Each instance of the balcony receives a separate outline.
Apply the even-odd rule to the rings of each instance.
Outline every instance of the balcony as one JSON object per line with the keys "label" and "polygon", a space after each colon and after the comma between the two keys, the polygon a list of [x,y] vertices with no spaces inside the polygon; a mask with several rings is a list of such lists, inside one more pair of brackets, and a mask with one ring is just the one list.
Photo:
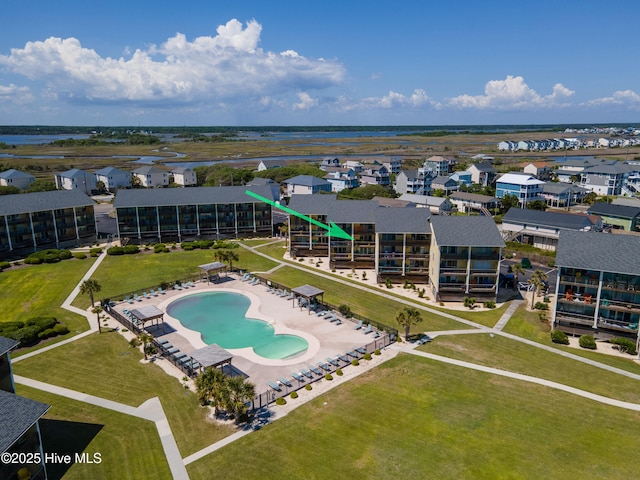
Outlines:
{"label": "balcony", "polygon": [[559,281],[563,284],[584,285],[590,285],[597,286],[599,282],[597,278],[582,276],[572,276],[562,275]]}
{"label": "balcony", "polygon": [[616,321],[600,317],[598,323],[598,327],[601,328],[619,331],[632,333],[633,332],[638,333],[638,322],[631,323],[627,322]]}
{"label": "balcony", "polygon": [[600,305],[602,309],[604,309],[621,312],[626,312],[640,314],[640,304],[627,301],[614,300],[602,299]]}
{"label": "balcony", "polygon": [[594,322],[594,317],[592,316],[575,313],[562,311],[558,311],[556,314],[556,321],[576,324],[583,325],[592,326]]}

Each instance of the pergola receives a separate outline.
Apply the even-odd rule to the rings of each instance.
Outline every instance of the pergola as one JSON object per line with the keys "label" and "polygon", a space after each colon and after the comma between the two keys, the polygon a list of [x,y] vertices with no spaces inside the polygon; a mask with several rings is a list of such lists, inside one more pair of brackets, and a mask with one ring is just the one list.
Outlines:
{"label": "pergola", "polygon": [[209,367],[215,368],[220,366],[221,367],[227,364],[231,366],[233,355],[221,347],[216,344],[212,344],[190,353],[191,358],[200,364],[200,370]]}
{"label": "pergola", "polygon": [[211,281],[211,272],[214,272],[214,276],[218,276],[223,270],[226,274],[227,265],[221,262],[206,263],[208,264],[199,265],[198,267],[205,275],[207,281]]}
{"label": "pergola", "polygon": [[130,310],[130,314],[141,323],[143,328],[147,327],[146,326],[146,322],[150,321],[152,326],[154,325],[153,321],[156,320],[156,326],[162,321],[164,332],[164,312],[155,306],[149,305],[150,306],[145,306],[135,309]]}
{"label": "pergola", "polygon": [[[296,299],[303,298],[306,300],[306,305],[310,314],[311,311],[311,306],[312,300],[315,300],[319,295],[321,298],[321,302],[324,302],[323,297],[324,291],[312,286],[308,285],[305,285],[292,289],[292,293],[294,294],[293,307],[295,307]],[[298,302],[301,307],[302,307],[302,302]]]}

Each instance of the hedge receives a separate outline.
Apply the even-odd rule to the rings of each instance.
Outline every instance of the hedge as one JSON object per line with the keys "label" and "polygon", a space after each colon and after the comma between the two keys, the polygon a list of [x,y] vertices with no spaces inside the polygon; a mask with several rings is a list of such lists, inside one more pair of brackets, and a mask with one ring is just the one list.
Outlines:
{"label": "hedge", "polygon": [[551,341],[555,343],[568,345],[569,344],[569,340],[566,334],[566,333],[563,332],[559,330],[554,330],[552,331],[551,332]]}
{"label": "hedge", "polygon": [[36,317],[28,319],[24,322],[18,321],[0,323],[0,335],[19,341],[21,346],[33,345],[40,340],[59,335],[63,335],[69,333],[69,329],[65,325],[60,323],[53,317]]}
{"label": "hedge", "polygon": [[593,350],[597,349],[597,346],[594,337],[591,335],[582,335],[579,339],[579,343],[580,347],[588,349],[593,349]]}
{"label": "hedge", "polygon": [[1,261],[0,264],[0,271],[4,270],[4,269],[9,267],[11,266],[10,262],[6,261]]}
{"label": "hedge", "polygon": [[620,337],[618,338],[614,338],[609,340],[610,343],[618,346],[620,351],[632,355],[637,355],[636,344],[631,339],[625,338]]}

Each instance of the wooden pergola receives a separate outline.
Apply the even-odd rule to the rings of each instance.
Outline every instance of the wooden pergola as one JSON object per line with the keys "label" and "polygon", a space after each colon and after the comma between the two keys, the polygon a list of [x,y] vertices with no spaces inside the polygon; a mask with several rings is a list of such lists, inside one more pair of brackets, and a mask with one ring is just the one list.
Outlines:
{"label": "wooden pergola", "polygon": [[300,298],[304,298],[306,300],[306,304],[309,314],[311,313],[311,304],[319,295],[321,298],[321,302],[324,303],[323,297],[324,291],[312,286],[308,285],[302,285],[304,286],[297,287],[291,290],[294,295],[293,300],[293,307],[297,306],[296,305],[296,300],[298,300],[298,305],[302,308],[304,303],[299,301]]}
{"label": "wooden pergola", "polygon": [[193,361],[198,362],[200,366],[199,369],[201,371],[206,368],[211,367],[213,368],[222,367],[227,364],[231,366],[233,355],[221,347],[216,344],[212,344],[197,350],[193,351],[190,355]]}
{"label": "wooden pergola", "polygon": [[149,305],[150,306],[145,306],[135,309],[130,310],[130,314],[139,322],[142,324],[142,329],[146,328],[146,322],[151,322],[151,326],[155,325],[154,324],[154,319],[156,322],[156,326],[160,326],[159,325],[161,321],[163,326],[163,332],[164,330],[164,312],[155,306]]}
{"label": "wooden pergola", "polygon": [[[227,265],[221,262],[213,262],[205,264],[197,266],[201,272],[204,272],[205,277],[209,283],[212,278],[212,271],[213,273],[213,279],[218,279],[221,272],[227,272]],[[202,279],[202,275],[200,278]]]}

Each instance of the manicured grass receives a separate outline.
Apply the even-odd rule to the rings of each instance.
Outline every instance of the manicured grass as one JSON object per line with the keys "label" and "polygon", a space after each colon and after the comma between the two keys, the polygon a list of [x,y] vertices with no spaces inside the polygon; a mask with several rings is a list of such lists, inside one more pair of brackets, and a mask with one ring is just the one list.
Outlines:
{"label": "manicured grass", "polygon": [[[549,352],[533,346],[497,335],[491,336],[487,334],[475,334],[461,336],[439,337],[427,345],[418,348],[424,351],[522,374],[530,375],[568,385],[604,396],[631,402],[640,403],[640,382],[596,367]],[[626,362],[630,370],[640,375],[640,366],[629,360],[620,359],[619,363]]]}
{"label": "manicured grass", "polygon": [[188,455],[232,433],[232,428],[208,422],[206,418],[206,409],[199,407],[195,394],[183,388],[177,379],[168,375],[159,367],[151,363],[141,364],[142,355],[138,349],[132,349],[120,334],[113,332],[99,334],[95,334],[12,365],[16,374],[134,406],[138,406],[150,398],[159,396],[182,455]]}
{"label": "manicured grass", "polygon": [[[283,267],[268,275],[269,279],[292,288],[306,284],[309,284],[324,290],[324,299],[328,302],[335,305],[347,304],[352,311],[371,319],[393,327],[398,328],[395,318],[398,312],[403,309],[404,305],[392,300],[380,297],[359,289],[338,283],[331,280],[314,274],[289,267]],[[424,321],[411,329],[413,333],[421,332],[429,330],[443,330],[467,328],[466,326],[455,321],[429,313],[423,311],[422,316]]]}
{"label": "manicured grass", "polygon": [[76,401],[24,386],[17,385],[18,394],[53,406],[40,422],[40,427],[44,453],[68,454],[74,458],[76,453],[86,452],[91,459],[96,452],[101,454],[101,463],[78,463],[70,465],[50,463],[46,465],[49,479],[58,479],[63,477],[67,480],[134,478],[170,478],[171,474],[164,453],[156,427],[152,422]]}
{"label": "manicured grass", "polygon": [[629,478],[639,457],[640,439],[635,432],[640,425],[640,414],[600,404],[559,391],[406,355],[402,355],[353,380],[317,398],[274,423],[186,467],[192,480],[210,478],[212,472],[225,471],[225,479],[265,478],[347,479],[360,478],[393,479],[403,478],[474,479],[514,478],[531,479],[604,478]]}
{"label": "manicured grass", "polygon": [[[72,333],[88,330],[88,325],[85,318],[61,308],[61,305],[93,263],[94,259],[88,258],[83,260],[71,259],[52,264],[31,265],[5,271],[0,274],[0,303],[2,310],[0,321],[23,321],[31,317],[44,316],[52,316],[66,324]],[[90,305],[87,299],[86,306]]]}
{"label": "manicured grass", "polygon": [[271,238],[260,238],[258,239],[246,239],[238,240],[240,241],[238,242],[251,247],[255,247],[267,244],[272,242],[277,241],[277,239]]}
{"label": "manicured grass", "polygon": [[[178,250],[167,253],[141,253],[133,255],[113,256],[107,256],[91,278],[98,281],[102,287],[96,298],[108,298],[136,291],[141,291],[164,282],[171,282],[191,276],[197,277],[199,273],[198,265],[214,261],[214,249],[199,250],[183,251]],[[234,267],[250,270],[267,270],[274,267],[276,263],[252,253],[239,247],[235,250],[239,257],[239,261],[234,263]],[[88,307],[90,302],[87,296],[78,296],[73,304],[82,308]]]}

